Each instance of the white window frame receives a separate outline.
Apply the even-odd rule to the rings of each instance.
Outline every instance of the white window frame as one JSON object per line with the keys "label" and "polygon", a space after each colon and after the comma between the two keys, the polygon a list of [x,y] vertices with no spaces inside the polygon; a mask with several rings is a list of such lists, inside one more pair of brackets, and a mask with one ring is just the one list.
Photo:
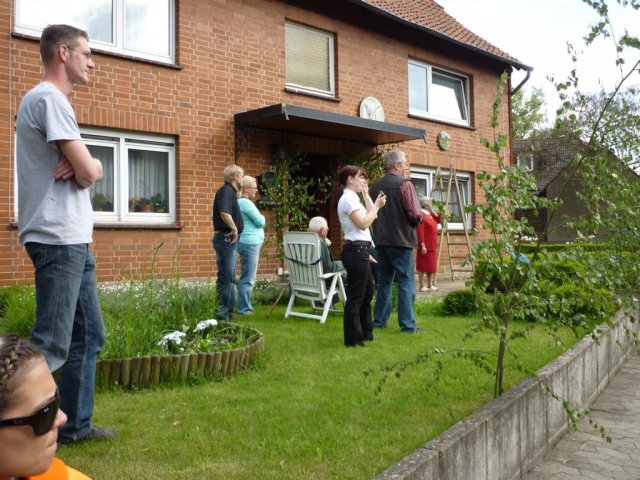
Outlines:
{"label": "white window frame", "polygon": [[[285,80],[286,88],[298,92],[309,93],[328,97],[335,98],[335,35],[329,32],[304,25],[295,22],[285,21],[285,38],[287,25],[291,25],[301,29],[308,30],[315,33],[319,33],[326,36],[329,40],[329,83],[330,89],[327,91],[299,84],[288,82],[286,79],[286,63],[285,66]],[[285,41],[285,51],[286,49],[286,39]],[[286,62],[286,52],[285,54],[285,64]]]}
{"label": "white window frame", "polygon": [[[175,0],[169,0],[169,51],[167,55],[163,55],[139,49],[125,48],[125,0],[113,0],[112,17],[112,33],[113,43],[104,42],[91,39],[89,44],[91,48],[101,51],[113,53],[155,61],[162,63],[171,64],[175,64],[176,38],[176,15]],[[40,25],[34,25],[26,19],[16,18],[16,22],[14,28],[15,32],[31,36],[40,37],[44,26]],[[15,0],[15,11],[19,12],[19,4],[21,0]],[[72,7],[66,4],[62,8],[67,9]]]}
{"label": "white window frame", "polygon": [[[96,225],[107,224],[142,224],[159,225],[176,224],[176,178],[175,139],[169,136],[150,134],[143,134],[80,127],[80,129],[84,142],[88,145],[111,146],[115,149],[114,160],[114,212],[94,212],[94,221]],[[162,213],[154,212],[129,212],[128,208],[129,202],[128,153],[129,149],[133,149],[164,152],[168,153],[168,185],[167,212]]]}
{"label": "white window frame", "polygon": [[[434,67],[428,64],[414,60],[409,60],[407,67],[408,97],[409,114],[420,118],[431,119],[454,124],[466,126],[470,126],[470,112],[469,77],[443,69],[439,67]],[[433,84],[432,80],[434,72],[439,75],[462,82],[463,103],[464,113],[463,111],[464,120],[435,114],[430,111],[432,103],[431,98],[431,93]],[[427,84],[425,84],[427,104],[427,111],[411,107],[411,97],[410,99],[411,90],[409,70],[410,65],[426,69],[426,80]]]}
{"label": "white window frame", "polygon": [[[426,183],[427,196],[432,196],[433,186],[436,172],[435,168],[415,167],[411,166],[411,180],[424,180]],[[455,171],[463,199],[463,203],[465,207],[471,205],[472,181],[472,173]],[[448,222],[449,231],[463,231],[464,229],[462,222]],[[469,212],[465,210],[465,219],[467,231],[472,230],[472,216]],[[456,187],[452,183],[452,189]],[[445,178],[448,180],[448,176]],[[440,224],[438,228],[440,229]]]}

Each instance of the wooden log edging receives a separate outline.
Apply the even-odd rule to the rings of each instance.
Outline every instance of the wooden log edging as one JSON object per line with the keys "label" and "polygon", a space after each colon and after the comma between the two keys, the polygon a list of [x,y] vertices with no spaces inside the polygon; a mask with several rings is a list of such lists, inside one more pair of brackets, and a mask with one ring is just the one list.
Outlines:
{"label": "wooden log edging", "polygon": [[591,336],[585,337],[549,364],[538,371],[536,377],[525,380],[407,456],[374,478],[378,480],[440,480],[445,479],[514,480],[523,477],[568,430],[570,423],[562,404],[543,389],[545,385],[579,409],[588,408],[595,400],[635,348],[634,340],[624,332],[640,333],[640,314],[635,310],[632,319],[621,312],[615,313],[613,327],[601,326],[604,333],[596,343]]}
{"label": "wooden log edging", "polygon": [[250,344],[233,349],[215,352],[205,352],[186,354],[176,354],[158,355],[119,359],[107,359],[99,360],[96,365],[96,387],[102,389],[121,388],[125,389],[138,388],[144,388],[169,382],[183,382],[192,377],[212,377],[231,376],[247,369],[257,360],[259,353],[264,352],[264,336],[259,330],[248,328],[250,333],[258,337]]}

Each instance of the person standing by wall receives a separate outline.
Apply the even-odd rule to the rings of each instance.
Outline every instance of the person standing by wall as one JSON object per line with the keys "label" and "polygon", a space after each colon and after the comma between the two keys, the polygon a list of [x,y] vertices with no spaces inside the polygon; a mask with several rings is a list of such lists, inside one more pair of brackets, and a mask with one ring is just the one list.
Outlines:
{"label": "person standing by wall", "polygon": [[103,320],[98,299],[94,257],[89,248],[93,231],[93,213],[88,188],[103,177],[102,163],[92,156],[82,140],[76,119],[68,97],[75,86],[87,84],[94,66],[86,32],[68,25],[50,25],[43,30],[40,42],[40,52],[44,68],[44,79],[25,95],[18,110],[16,122],[16,146],[18,189],[19,237],[35,267],[36,321],[31,334],[33,341],[44,354],[51,371],[59,371],[59,388],[62,407],[68,416],[68,421],[60,430],[58,443],[68,444],[86,440],[98,440],[115,437],[114,430],[95,427],[91,421],[93,413],[96,360],[105,340]]}
{"label": "person standing by wall", "polygon": [[385,328],[391,313],[392,301],[391,291],[394,278],[398,285],[398,320],[401,331],[411,333],[422,333],[417,327],[413,307],[416,293],[413,249],[417,244],[416,226],[422,221],[421,211],[418,202],[415,188],[407,176],[409,168],[404,152],[397,150],[390,150],[384,156],[384,166],[387,173],[370,188],[373,197],[385,192],[388,204],[372,227],[377,256],[377,292],[373,324],[377,328]]}
{"label": "person standing by wall", "polygon": [[[437,289],[434,283],[435,275],[437,271],[438,226],[440,221],[440,217],[433,208],[432,203],[432,199],[428,197],[422,197],[420,203],[423,222],[417,226],[418,247],[416,258],[416,270],[418,271],[419,287],[422,292],[436,291]],[[427,286],[424,285],[424,279],[425,273],[427,278]]]}
{"label": "person standing by wall", "polygon": [[244,176],[243,180],[241,197],[238,201],[244,224],[244,228],[239,238],[238,251],[240,257],[241,273],[238,288],[238,314],[243,315],[253,315],[253,308],[251,302],[251,297],[256,277],[260,251],[265,237],[264,233],[265,219],[254,203],[258,188],[256,178],[249,176]]}
{"label": "person standing by wall", "polygon": [[225,183],[217,192],[214,197],[212,218],[214,230],[213,243],[216,255],[217,279],[216,283],[218,316],[220,320],[232,320],[235,303],[235,279],[236,261],[239,237],[242,233],[244,225],[238,201],[238,196],[242,187],[244,172],[239,166],[233,164],[226,167],[223,172]]}
{"label": "person standing by wall", "polygon": [[[370,263],[369,249],[371,245],[371,236],[369,228],[377,217],[379,210],[386,204],[385,194],[379,193],[374,203],[369,195],[367,179],[364,172],[360,167],[347,165],[341,170],[336,188],[335,197],[338,201],[337,210],[344,234],[345,241],[342,252],[342,262],[347,271],[346,300],[343,319],[344,339],[345,347],[365,346],[365,340],[373,340],[371,309],[371,301],[373,296],[374,284]],[[366,205],[360,202],[358,193],[362,193]]]}

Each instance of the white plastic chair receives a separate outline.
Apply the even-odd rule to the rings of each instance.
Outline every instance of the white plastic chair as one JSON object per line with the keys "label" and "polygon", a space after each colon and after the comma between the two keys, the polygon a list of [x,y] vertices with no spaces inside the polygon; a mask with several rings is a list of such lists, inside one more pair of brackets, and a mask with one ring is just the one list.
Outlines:
{"label": "white plastic chair", "polygon": [[[286,319],[290,315],[321,320],[320,323],[324,323],[329,311],[340,312],[331,308],[332,299],[337,291],[340,299],[344,302],[346,298],[342,277],[344,270],[324,274],[321,259],[320,241],[324,241],[314,232],[285,232],[284,237],[284,256],[289,275],[289,282],[291,293],[285,316]],[[313,311],[321,310],[322,314],[314,314],[294,310],[296,299],[304,299],[310,301]],[[326,278],[331,280],[328,292],[325,282]]]}

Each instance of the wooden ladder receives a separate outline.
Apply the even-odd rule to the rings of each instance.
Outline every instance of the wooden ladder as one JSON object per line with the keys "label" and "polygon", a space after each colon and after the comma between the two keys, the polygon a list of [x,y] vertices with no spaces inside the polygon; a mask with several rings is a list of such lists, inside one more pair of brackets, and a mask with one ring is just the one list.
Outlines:
{"label": "wooden ladder", "polygon": [[[444,210],[441,221],[441,229],[437,255],[437,261],[439,265],[443,244],[446,243],[452,281],[456,272],[462,272],[471,273],[474,269],[462,268],[462,264],[471,250],[471,244],[468,231],[465,211],[460,187],[457,178],[455,167],[450,167],[448,175],[438,166],[434,179],[431,195],[432,198],[435,191],[439,191],[441,196],[445,193],[444,181],[447,180],[446,192],[441,200],[444,205]],[[454,185],[457,199],[457,205],[461,213],[461,217],[465,241],[452,241],[450,234],[447,220],[449,212],[449,203],[451,196],[451,191],[452,185]],[[467,253],[453,256],[451,252],[451,246],[466,246]],[[459,261],[454,269],[454,259]]]}

